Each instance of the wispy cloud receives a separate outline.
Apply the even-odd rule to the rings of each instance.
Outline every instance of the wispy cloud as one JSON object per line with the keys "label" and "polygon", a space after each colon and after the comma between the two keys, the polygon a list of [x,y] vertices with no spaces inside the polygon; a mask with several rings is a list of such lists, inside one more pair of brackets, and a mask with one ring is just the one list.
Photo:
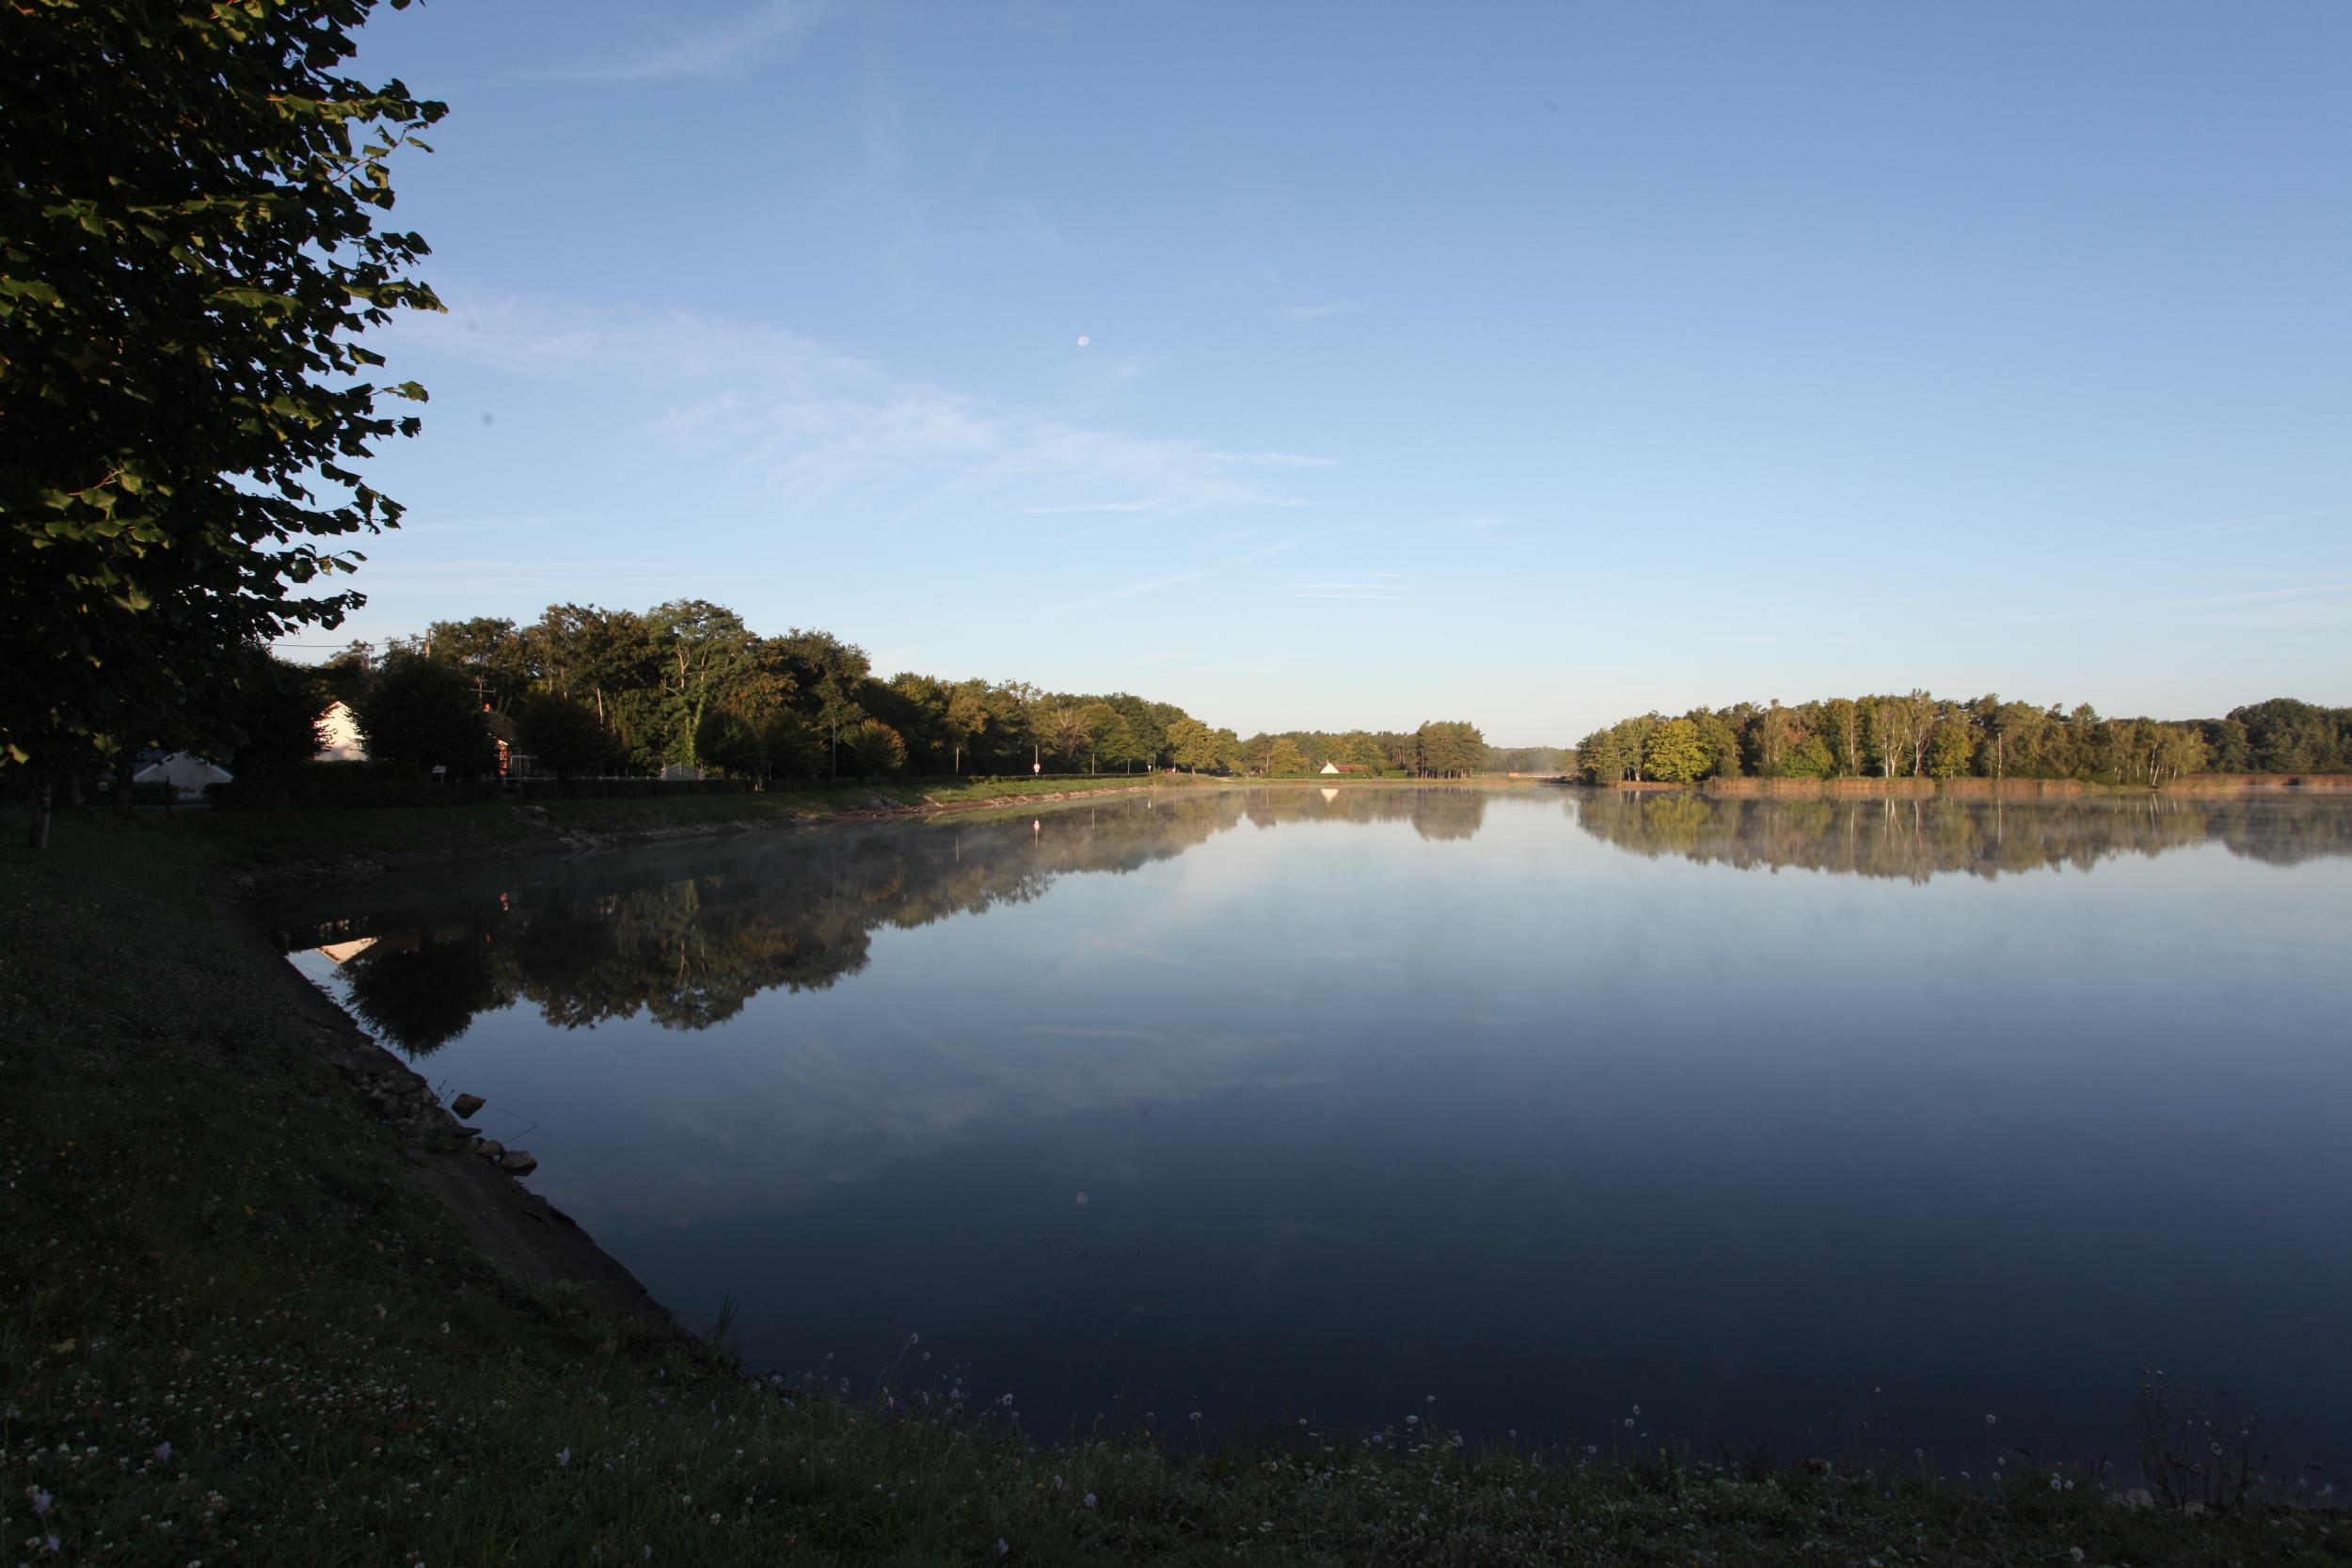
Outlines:
{"label": "wispy cloud", "polygon": [[1276,308],[1272,313],[1279,318],[1295,321],[1311,321],[1358,310],[1360,307],[1358,303],[1345,301],[1309,304],[1289,304]]}
{"label": "wispy cloud", "polygon": [[552,302],[443,292],[453,307],[446,316],[405,318],[384,336],[393,356],[450,357],[534,380],[616,388],[599,412],[637,407],[638,432],[740,492],[743,506],[782,514],[827,507],[898,523],[935,515],[1007,516],[1299,508],[1312,503],[1282,480],[1332,466],[1331,460],[1279,451],[1223,451],[1182,438],[1084,426],[893,373],[787,330],[679,312],[576,309]]}
{"label": "wispy cloud", "polygon": [[451,307],[443,313],[405,312],[379,336],[392,351],[418,351],[475,363],[518,376],[557,379],[618,372],[657,388],[700,381],[876,379],[878,368],[784,329],[709,318],[687,311],[615,309],[467,292],[461,288],[442,291]]}
{"label": "wispy cloud", "polygon": [[561,80],[652,80],[721,76],[748,69],[783,43],[821,22],[831,8],[820,0],[765,0],[760,4],[719,22],[681,31],[628,54],[556,68],[547,73]]}
{"label": "wispy cloud", "polygon": [[1034,515],[1135,513],[1161,510],[1171,504],[1167,498],[1145,499],[1093,502],[1075,502],[1022,507],[1024,514]]}
{"label": "wispy cloud", "polygon": [[1233,466],[1277,467],[1321,467],[1337,466],[1340,460],[1327,457],[1276,451],[1256,452],[1258,453],[1213,452],[1205,454],[1214,461]]}

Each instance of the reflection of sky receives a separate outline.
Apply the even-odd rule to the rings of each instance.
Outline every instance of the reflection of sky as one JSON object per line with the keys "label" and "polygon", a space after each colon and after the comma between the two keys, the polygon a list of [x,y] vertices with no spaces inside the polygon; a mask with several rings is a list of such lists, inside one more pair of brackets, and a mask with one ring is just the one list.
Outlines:
{"label": "reflection of sky", "polygon": [[1887,1387],[1888,1419],[1934,1441],[1999,1408],[2020,1439],[2113,1444],[2139,1365],[2237,1388],[2300,1426],[2294,1446],[2335,1461],[2352,1449],[2352,1353],[2340,1329],[2352,1316],[2352,1059],[2342,1024],[2352,998],[2352,859],[2270,865],[2204,843],[2014,878],[1874,879],[1632,855],[1581,832],[1557,796],[1496,797],[1470,837],[1425,836],[1405,820],[1232,828],[1121,875],[1063,875],[1037,898],[872,936],[866,968],[823,990],[762,992],[721,1026],[692,1034],[637,1019],[559,1032],[526,1003],[490,1013],[421,1066],[436,1081],[489,1097],[482,1124],[540,1155],[533,1180],[695,1323],[733,1294],[755,1356],[798,1367],[834,1351],[858,1369],[912,1331],[1049,1413],[1209,1402],[1229,1415],[1298,1405],[1335,1419],[1393,1417],[1438,1391],[1454,1418],[1581,1433],[1634,1401],[1677,1431],[1819,1431]]}

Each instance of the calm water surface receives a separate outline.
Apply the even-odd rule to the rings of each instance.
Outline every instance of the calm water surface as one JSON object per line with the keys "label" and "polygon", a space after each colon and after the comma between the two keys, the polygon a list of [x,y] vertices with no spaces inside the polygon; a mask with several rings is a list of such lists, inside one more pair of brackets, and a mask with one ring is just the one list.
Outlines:
{"label": "calm water surface", "polygon": [[2128,1449],[2131,1388],[2146,1366],[2257,1410],[2277,1451],[2345,1479],[2352,1428],[2352,800],[1776,801],[1550,791],[1234,789],[405,876],[296,896],[263,911],[301,966],[445,1087],[485,1095],[485,1131],[540,1157],[532,1180],[693,1325],[732,1297],[751,1363],[874,1381],[918,1332],[898,1377],[961,1369],[973,1394],[1013,1393],[1025,1424],[1295,1418],[1342,1426],[1424,1420],[1581,1444],[1633,1433],[1933,1448],[1963,1464],[2000,1438],[2072,1458]]}

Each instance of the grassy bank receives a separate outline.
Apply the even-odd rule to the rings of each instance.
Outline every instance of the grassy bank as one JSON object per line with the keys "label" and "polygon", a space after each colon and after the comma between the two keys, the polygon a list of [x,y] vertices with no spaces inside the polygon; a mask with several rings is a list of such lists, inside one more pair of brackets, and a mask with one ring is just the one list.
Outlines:
{"label": "grassy bank", "polygon": [[[146,829],[167,832],[183,851],[223,872],[308,862],[514,851],[585,835],[662,834],[804,824],[884,812],[969,808],[996,802],[1064,798],[1143,788],[1146,781],[1106,777],[1096,781],[1064,779],[974,781],[960,784],[877,784],[731,795],[552,800],[522,812],[498,801],[431,807],[328,807],[248,811],[184,810],[139,815]],[[23,838],[22,829],[9,825],[5,833],[11,846]],[[1164,780],[1153,787],[1211,787]]]}
{"label": "grassy bank", "polygon": [[[319,857],[513,847],[546,832],[501,809],[59,817],[51,851],[0,850],[0,1544],[8,1561],[325,1564],[1237,1561],[1258,1563],[2352,1562],[2352,1526],[2334,1516],[2255,1511],[2193,1521],[2111,1507],[2091,1477],[2053,1491],[2044,1473],[1988,1497],[1893,1470],[1732,1474],[1649,1452],[1564,1456],[1455,1447],[1415,1424],[1372,1438],[1299,1429],[1224,1451],[1143,1440],[1030,1445],[998,1407],[963,1408],[944,1378],[912,1378],[890,1398],[750,1387],[713,1349],[596,1314],[573,1291],[519,1287],[474,1255],[452,1217],[414,1183],[409,1151],[324,1065],[279,962],[218,920],[205,895],[233,870]],[[567,802],[558,815],[588,832],[643,829],[647,809],[691,825],[739,800]]]}

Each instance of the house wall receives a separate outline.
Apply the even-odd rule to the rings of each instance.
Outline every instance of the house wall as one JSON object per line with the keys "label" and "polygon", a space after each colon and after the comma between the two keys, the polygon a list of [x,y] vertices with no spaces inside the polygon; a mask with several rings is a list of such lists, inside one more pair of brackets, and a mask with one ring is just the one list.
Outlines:
{"label": "house wall", "polygon": [[313,760],[322,761],[364,761],[367,754],[357,726],[355,716],[343,702],[336,701],[330,706],[319,724],[323,745]]}

